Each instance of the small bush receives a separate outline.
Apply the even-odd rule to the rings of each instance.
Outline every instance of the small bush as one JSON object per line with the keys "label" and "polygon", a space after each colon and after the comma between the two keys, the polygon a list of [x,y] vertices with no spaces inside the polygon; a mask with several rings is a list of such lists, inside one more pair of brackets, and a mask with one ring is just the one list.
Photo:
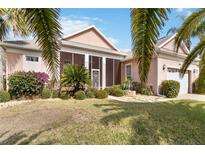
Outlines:
{"label": "small bush", "polygon": [[96,93],[98,90],[98,89],[91,87],[90,87],[86,90],[89,91],[93,92],[94,95],[96,95]]}
{"label": "small bush", "polygon": [[127,80],[121,85],[121,89],[124,90],[128,90],[129,89],[129,85],[130,81],[128,80]]}
{"label": "small bush", "polygon": [[205,79],[204,81],[203,77],[200,77],[198,78],[194,81],[193,88],[194,93],[201,94],[205,94]]}
{"label": "small bush", "polygon": [[60,96],[60,98],[66,100],[70,98],[70,95],[68,93],[64,92],[62,92]]}
{"label": "small bush", "polygon": [[10,76],[8,80],[9,80],[8,87],[9,85],[9,92],[11,96],[12,97],[16,98],[25,97],[30,97],[28,98],[35,96],[40,95],[43,89],[44,85],[42,81],[38,80],[35,76],[33,72],[16,72]]}
{"label": "small bush", "polygon": [[132,90],[135,90],[137,94],[138,93],[145,95],[148,95],[149,96],[154,94],[150,86],[147,85],[143,83],[136,82],[132,82]]}
{"label": "small bush", "polygon": [[118,89],[122,89],[121,85],[113,85],[112,88]]}
{"label": "small bush", "polygon": [[84,100],[86,97],[85,92],[81,90],[79,92],[78,90],[75,94],[75,99],[80,100]]}
{"label": "small bush", "polygon": [[95,97],[94,93],[90,90],[87,90],[86,93],[87,98],[94,98]]}
{"label": "small bush", "polygon": [[104,90],[98,90],[96,93],[96,98],[101,99],[107,98],[108,97],[108,93]]}
{"label": "small bush", "polygon": [[3,102],[11,101],[10,100],[10,94],[6,91],[0,91],[0,103]]}
{"label": "small bush", "polygon": [[180,83],[178,81],[172,80],[166,80],[162,82],[161,85],[161,93],[166,96],[166,97],[171,98],[177,97],[180,89]]}
{"label": "small bush", "polygon": [[44,88],[41,94],[41,98],[46,99],[51,97],[51,89]]}
{"label": "small bush", "polygon": [[124,91],[122,89],[116,88],[112,88],[111,95],[119,97],[124,96]]}
{"label": "small bush", "polygon": [[107,93],[109,96],[111,94],[112,90],[112,88],[108,88],[108,87],[104,89]]}
{"label": "small bush", "polygon": [[58,90],[53,90],[51,91],[52,97],[53,98],[58,98],[58,92],[59,94]]}

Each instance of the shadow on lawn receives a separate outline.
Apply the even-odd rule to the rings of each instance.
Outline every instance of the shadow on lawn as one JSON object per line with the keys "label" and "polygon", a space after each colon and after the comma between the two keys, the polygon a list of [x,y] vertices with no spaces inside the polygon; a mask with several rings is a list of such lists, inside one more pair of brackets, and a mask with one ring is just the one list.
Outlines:
{"label": "shadow on lawn", "polygon": [[[24,131],[21,131],[17,133],[15,133],[11,135],[5,139],[4,139],[1,141],[0,142],[0,145],[12,145],[14,144],[25,145],[30,143],[35,139],[42,133],[51,129],[45,129],[47,130],[42,130],[29,136],[24,133]],[[2,137],[8,133],[10,132],[8,131],[5,132],[1,134],[0,135],[0,140],[1,140]]]}
{"label": "shadow on lawn", "polygon": [[[131,103],[115,101],[110,101],[106,104],[95,104],[96,107],[102,107],[103,111],[109,114],[101,119],[101,123],[105,125],[112,124],[118,125],[122,120],[128,120],[128,128],[130,126],[132,131],[130,139],[130,144],[205,144],[205,103],[200,103],[193,101],[186,101],[183,100],[179,101],[174,101],[159,103]],[[194,104],[194,107],[189,105]]]}

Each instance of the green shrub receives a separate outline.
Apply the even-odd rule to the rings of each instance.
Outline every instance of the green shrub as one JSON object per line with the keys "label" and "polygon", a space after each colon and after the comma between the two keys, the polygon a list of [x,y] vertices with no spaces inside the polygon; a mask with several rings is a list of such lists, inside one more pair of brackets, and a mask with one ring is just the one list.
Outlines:
{"label": "green shrub", "polygon": [[31,97],[35,96],[40,95],[43,89],[44,84],[43,83],[43,82],[37,79],[32,72],[16,72],[10,76],[8,80],[9,82],[8,84],[9,88],[9,92],[11,96],[12,97],[16,98],[25,97]]}
{"label": "green shrub", "polygon": [[180,83],[178,81],[172,80],[166,80],[162,82],[161,85],[161,93],[166,96],[166,97],[171,98],[177,97],[180,89]]}
{"label": "green shrub", "polygon": [[109,96],[111,94],[112,90],[112,88],[108,88],[108,87],[104,89],[107,93]]}
{"label": "green shrub", "polygon": [[149,96],[154,94],[151,87],[143,83],[136,82],[132,82],[132,90],[135,90],[137,94],[138,93],[145,95],[148,95]]}
{"label": "green shrub", "polygon": [[203,77],[201,77],[197,78],[194,82],[193,88],[194,92],[194,93],[201,94],[205,94],[205,79],[204,81]]}
{"label": "green shrub", "polygon": [[73,96],[77,91],[82,90],[84,91],[87,84],[88,86],[91,83],[89,75],[89,71],[83,66],[67,64],[68,65],[65,65],[63,74],[61,80],[62,86],[64,86],[70,88],[69,93]]}
{"label": "green shrub", "polygon": [[66,92],[62,92],[60,96],[60,98],[66,100],[70,98],[70,95]]}
{"label": "green shrub", "polygon": [[113,85],[112,88],[119,89],[123,88],[120,86],[122,85]]}
{"label": "green shrub", "polygon": [[51,89],[45,88],[44,88],[41,94],[41,98],[46,99],[51,97]]}
{"label": "green shrub", "polygon": [[101,99],[107,98],[108,97],[108,93],[104,90],[98,90],[96,93],[96,98]]}
{"label": "green shrub", "polygon": [[87,89],[86,94],[87,98],[94,98],[95,96],[96,95],[92,92],[94,91],[88,90]]}
{"label": "green shrub", "polygon": [[6,91],[0,91],[0,102],[5,102],[10,101],[10,94]]}
{"label": "green shrub", "polygon": [[121,85],[121,89],[124,90],[128,90],[129,88],[129,82],[131,81],[127,80]]}
{"label": "green shrub", "polygon": [[59,95],[57,94],[59,93],[58,90],[53,90],[51,91],[52,97],[53,98],[58,98]]}
{"label": "green shrub", "polygon": [[97,90],[98,92],[98,89],[91,87],[90,87],[85,91],[89,91],[93,92],[93,93],[95,97]]}
{"label": "green shrub", "polygon": [[81,90],[79,92],[78,90],[75,94],[75,99],[80,100],[84,100],[86,97],[85,92]]}
{"label": "green shrub", "polygon": [[111,95],[119,97],[124,96],[124,91],[122,89],[116,88],[112,88]]}

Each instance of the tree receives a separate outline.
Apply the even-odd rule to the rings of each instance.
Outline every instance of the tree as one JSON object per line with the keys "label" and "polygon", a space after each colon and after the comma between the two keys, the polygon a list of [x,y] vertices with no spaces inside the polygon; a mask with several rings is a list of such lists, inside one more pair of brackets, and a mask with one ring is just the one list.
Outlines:
{"label": "tree", "polygon": [[131,12],[131,20],[132,46],[133,56],[136,60],[138,64],[139,73],[140,79],[142,83],[146,83],[148,78],[148,75],[152,58],[154,53],[155,53],[155,46],[157,42],[158,38],[160,34],[160,30],[164,25],[166,20],[168,19],[167,14],[170,10],[165,8],[156,8],[152,9],[148,8],[141,8],[139,9],[132,9]]}
{"label": "tree", "polygon": [[85,85],[89,85],[90,83],[90,79],[88,70],[83,66],[67,64],[67,65],[64,66],[64,71],[61,80],[62,86],[68,87],[68,90],[72,96],[78,91],[80,90],[84,90],[85,89]]}
{"label": "tree", "polygon": [[189,65],[199,56],[201,57],[200,64],[200,70],[199,77],[197,81],[198,82],[197,84],[198,86],[196,87],[198,92],[200,93],[204,93],[205,91],[203,90],[205,86],[205,34],[205,9],[199,9],[194,12],[187,18],[179,29],[175,41],[177,49],[179,49],[179,47],[183,40],[189,39],[193,36],[198,36],[200,40],[199,42],[192,50],[186,58],[182,66],[181,71],[182,75],[184,75]]}
{"label": "tree", "polygon": [[[167,32],[166,34],[167,36],[171,34],[176,34],[178,30],[178,28],[176,27],[171,27]],[[185,44],[190,51],[191,47],[191,39],[189,38],[190,39],[183,40]],[[185,21],[186,17],[182,15],[178,15],[177,17],[182,21]]]}
{"label": "tree", "polygon": [[2,40],[7,36],[10,29],[14,30],[13,31],[16,35],[27,36],[30,34],[32,34],[36,42],[40,47],[42,51],[42,56],[43,60],[47,63],[48,69],[52,74],[54,79],[57,79],[59,74],[58,69],[59,64],[58,55],[59,47],[57,39],[61,36],[61,26],[58,20],[59,18],[59,9],[55,9],[51,8],[47,9],[39,8],[32,9],[34,8],[27,8],[29,9],[23,8],[25,9],[0,9],[0,40]]}

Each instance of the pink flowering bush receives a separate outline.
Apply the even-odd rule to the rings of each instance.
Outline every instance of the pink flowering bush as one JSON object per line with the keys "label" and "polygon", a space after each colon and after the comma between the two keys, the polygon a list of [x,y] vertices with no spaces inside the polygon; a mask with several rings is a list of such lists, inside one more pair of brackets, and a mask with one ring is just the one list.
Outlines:
{"label": "pink flowering bush", "polygon": [[43,84],[50,82],[49,81],[49,75],[47,73],[43,72],[33,72],[34,75],[38,80],[43,82]]}

